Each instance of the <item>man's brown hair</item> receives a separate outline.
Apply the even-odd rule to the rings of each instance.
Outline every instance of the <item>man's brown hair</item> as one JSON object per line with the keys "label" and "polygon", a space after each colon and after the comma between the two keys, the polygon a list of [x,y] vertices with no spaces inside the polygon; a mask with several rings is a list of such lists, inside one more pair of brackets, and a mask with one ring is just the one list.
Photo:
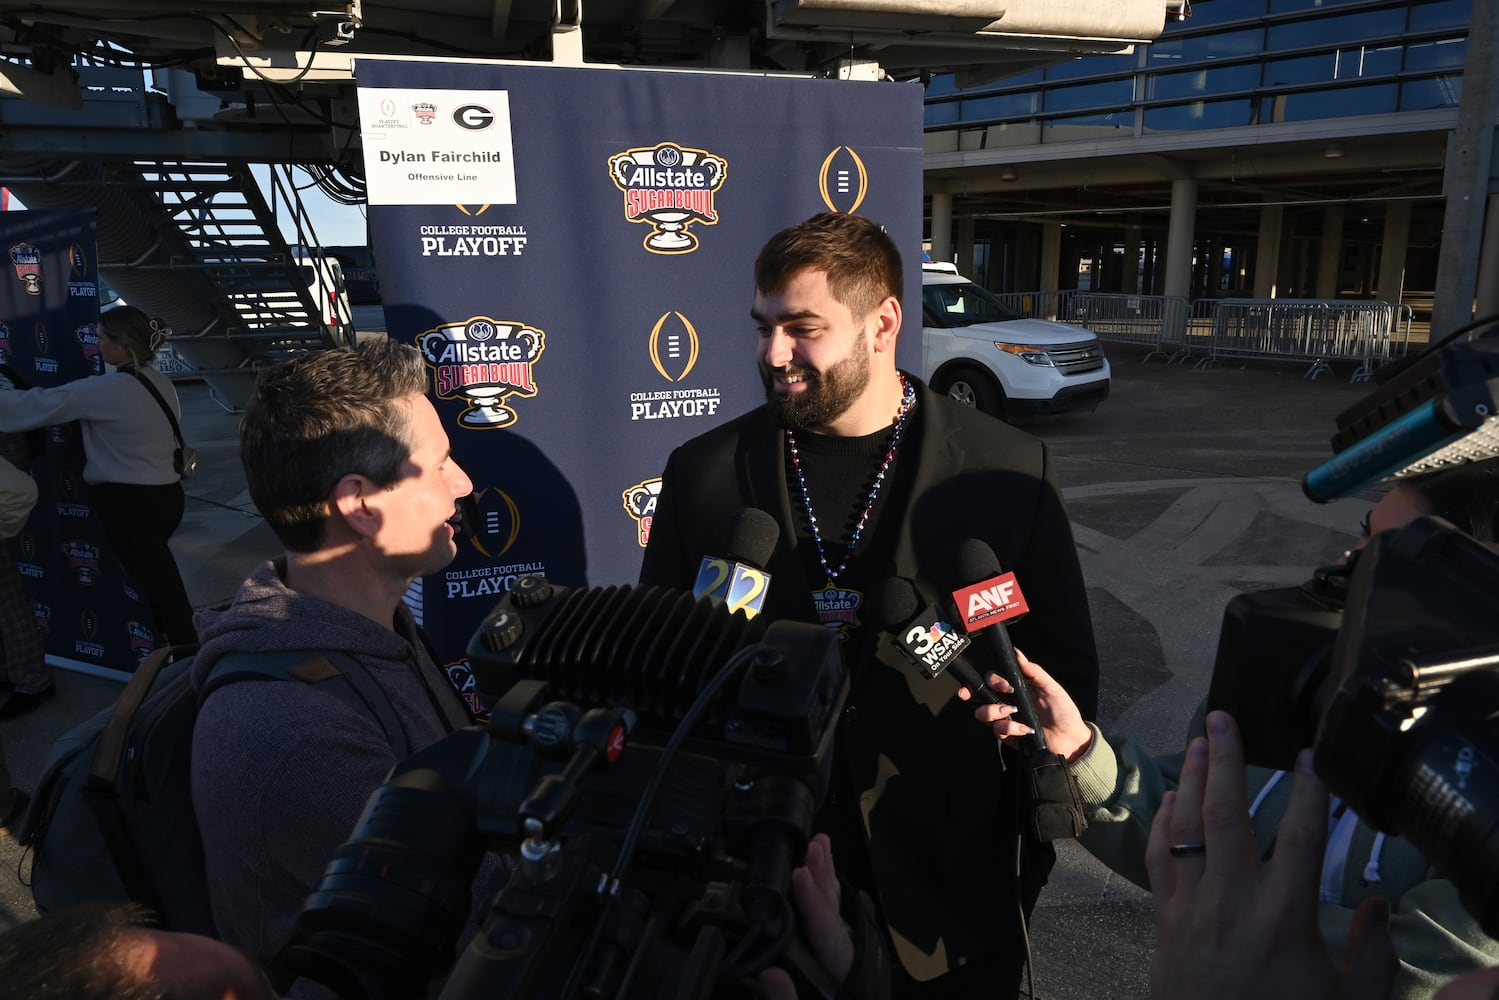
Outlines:
{"label": "man's brown hair", "polygon": [[781,291],[794,276],[806,270],[825,271],[830,291],[858,320],[866,316],[888,297],[901,298],[904,286],[902,259],[897,248],[883,228],[862,216],[832,212],[820,214],[775,234],[760,251],[754,266],[756,290],[765,295]]}

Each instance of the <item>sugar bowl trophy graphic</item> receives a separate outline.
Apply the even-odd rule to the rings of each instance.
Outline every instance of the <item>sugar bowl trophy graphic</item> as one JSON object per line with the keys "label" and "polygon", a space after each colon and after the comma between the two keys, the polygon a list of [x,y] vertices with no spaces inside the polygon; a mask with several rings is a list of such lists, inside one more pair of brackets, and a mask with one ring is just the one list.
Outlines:
{"label": "sugar bowl trophy graphic", "polygon": [[658,254],[690,253],[698,247],[699,241],[688,227],[695,223],[712,225],[719,221],[713,197],[726,178],[727,161],[704,150],[663,143],[652,147],[635,148],[612,156],[608,162],[611,177],[624,196],[624,214],[629,222],[648,222],[655,228],[643,241],[645,249]]}
{"label": "sugar bowl trophy graphic", "polygon": [[535,396],[534,365],[545,349],[545,332],[520,322],[500,321],[482,315],[425,331],[417,337],[417,344],[433,373],[439,399],[464,398],[470,406],[458,418],[459,425],[477,429],[508,427],[517,420],[517,413],[505,404],[510,396],[529,397]]}
{"label": "sugar bowl trophy graphic", "polygon": [[37,296],[41,294],[41,251],[34,245],[22,242],[11,246],[8,251],[18,279],[23,283],[25,292],[29,295]]}

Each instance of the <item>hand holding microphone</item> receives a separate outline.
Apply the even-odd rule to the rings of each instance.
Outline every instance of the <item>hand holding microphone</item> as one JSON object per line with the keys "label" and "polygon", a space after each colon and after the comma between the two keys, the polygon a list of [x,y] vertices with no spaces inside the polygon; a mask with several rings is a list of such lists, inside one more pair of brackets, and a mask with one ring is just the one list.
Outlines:
{"label": "hand holding microphone", "polygon": [[[1068,693],[1047,671],[1024,656],[1023,651],[1017,650],[1017,663],[1031,693],[1036,715],[1035,720],[1043,733],[1046,744],[1069,764],[1078,760],[1091,744],[1094,735]],[[1012,711],[1000,711],[987,697],[981,696],[977,700],[983,703],[975,708],[975,719],[990,725],[995,735],[1001,740],[1023,736],[1034,730],[1014,716]],[[1004,695],[1013,692],[1010,684],[997,674],[990,674],[990,686]],[[963,700],[973,699],[972,690],[965,685],[959,688],[958,695]]]}

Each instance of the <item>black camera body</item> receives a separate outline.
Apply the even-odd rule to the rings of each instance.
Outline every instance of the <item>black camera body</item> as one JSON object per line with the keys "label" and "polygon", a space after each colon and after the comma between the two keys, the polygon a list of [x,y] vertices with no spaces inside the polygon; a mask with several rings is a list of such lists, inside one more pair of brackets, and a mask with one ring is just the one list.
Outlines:
{"label": "black camera body", "polygon": [[1290,771],[1299,748],[1314,746],[1316,773],[1373,828],[1404,836],[1455,883],[1466,905],[1488,934],[1499,937],[1499,554],[1437,518],[1421,518],[1399,531],[1377,534],[1348,567],[1324,569],[1304,587],[1242,595],[1227,608],[1207,708],[1231,712],[1241,725],[1248,763]]}
{"label": "black camera body", "polygon": [[[788,896],[791,870],[803,861],[814,814],[825,794],[834,726],[850,683],[834,633],[818,625],[745,619],[716,602],[657,587],[564,588],[536,576],[521,578],[478,628],[468,651],[476,682],[490,709],[489,725],[459,731],[403,761],[371,797],[351,839],[340,848],[299,917],[296,937],[277,962],[284,975],[315,979],[353,998],[421,997],[444,979],[443,998],[613,997],[622,1000],[732,996],[761,969],[776,964],[791,973],[805,997],[832,997],[838,989],[805,950]],[[454,963],[456,942],[472,910],[472,882],[487,850],[511,859],[510,880],[489,902],[481,928]]]}

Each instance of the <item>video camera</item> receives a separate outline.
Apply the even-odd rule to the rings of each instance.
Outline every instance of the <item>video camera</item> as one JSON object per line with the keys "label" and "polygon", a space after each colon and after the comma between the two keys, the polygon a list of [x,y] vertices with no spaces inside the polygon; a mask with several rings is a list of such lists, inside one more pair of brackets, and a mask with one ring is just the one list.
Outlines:
{"label": "video camera", "polygon": [[[532,575],[521,578],[480,625],[467,649],[478,687],[492,707],[488,726],[461,730],[403,761],[371,798],[350,840],[339,849],[299,918],[295,940],[277,960],[282,973],[317,980],[352,998],[422,997],[445,976],[442,998],[700,998],[728,996],[768,965],[787,969],[804,997],[833,997],[838,987],[805,950],[787,894],[792,870],[803,861],[814,814],[826,793],[833,729],[850,684],[835,635],[821,626],[731,615],[720,602],[658,587],[564,588]],[[471,912],[471,885],[486,850],[514,856],[513,873],[489,905],[482,927],[453,966],[455,944]]]}
{"label": "video camera", "polygon": [[1290,771],[1300,748],[1314,745],[1316,773],[1368,823],[1383,832],[1403,835],[1455,884],[1466,906],[1490,936],[1499,936],[1499,713],[1499,554],[1437,518],[1421,518],[1400,530],[1378,534],[1345,566],[1322,569],[1303,587],[1240,595],[1226,607],[1207,708],[1231,712],[1240,724],[1248,763]]}

